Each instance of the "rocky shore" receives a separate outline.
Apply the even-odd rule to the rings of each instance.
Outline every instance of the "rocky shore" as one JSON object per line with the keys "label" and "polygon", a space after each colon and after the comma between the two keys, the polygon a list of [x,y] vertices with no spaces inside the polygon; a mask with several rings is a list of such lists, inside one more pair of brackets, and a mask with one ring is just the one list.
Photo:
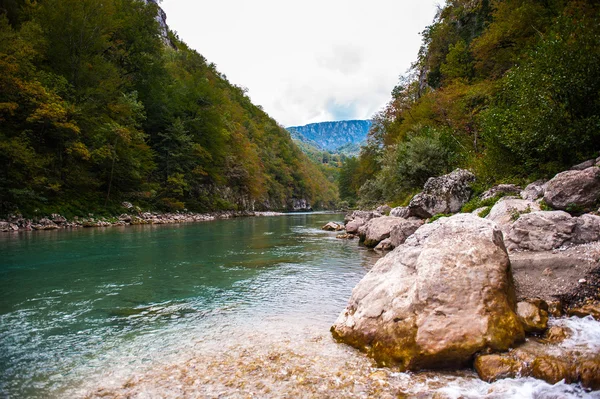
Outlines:
{"label": "rocky shore", "polygon": [[80,228],[103,227],[123,226],[153,224],[164,224],[185,223],[202,222],[240,217],[265,216],[276,216],[283,215],[283,213],[275,212],[233,211],[224,211],[208,213],[179,212],[173,213],[143,212],[129,203],[123,203],[124,213],[114,217],[95,217],[91,214],[87,217],[75,217],[70,220],[58,214],[53,214],[48,217],[43,217],[36,219],[28,219],[18,215],[11,215],[7,218],[0,220],[0,232],[35,231]]}
{"label": "rocky shore", "polygon": [[496,186],[478,196],[473,196],[471,186],[476,177],[468,171],[459,169],[449,174],[428,180],[421,193],[414,196],[407,207],[390,208],[386,204],[374,210],[350,212],[343,225],[327,224],[325,230],[339,231],[338,238],[358,238],[362,245],[382,251],[383,256],[354,289],[348,304],[331,329],[334,338],[365,352],[383,366],[390,366],[401,370],[454,369],[472,366],[485,381],[530,376],[553,383],[564,380],[568,383],[578,383],[587,389],[600,390],[600,342],[589,347],[581,347],[569,341],[576,333],[559,322],[565,317],[587,317],[593,324],[600,320],[600,164],[592,160],[558,174],[547,182],[537,181],[523,189],[511,183]]}

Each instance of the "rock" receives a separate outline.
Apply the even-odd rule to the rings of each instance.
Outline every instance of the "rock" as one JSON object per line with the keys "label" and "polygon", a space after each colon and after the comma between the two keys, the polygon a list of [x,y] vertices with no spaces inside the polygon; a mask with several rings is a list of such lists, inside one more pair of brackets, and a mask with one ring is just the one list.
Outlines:
{"label": "rock", "polygon": [[539,205],[529,200],[519,199],[512,197],[504,197],[499,200],[492,208],[486,218],[498,224],[502,231],[506,235],[515,221],[519,218],[521,214],[528,213],[535,211],[540,211]]}
{"label": "rock", "polygon": [[474,363],[474,367],[480,378],[487,382],[492,382],[499,379],[510,378],[514,378],[519,374],[521,366],[520,362],[517,360],[506,356],[495,354],[478,356]]}
{"label": "rock", "polygon": [[412,226],[416,223],[405,219],[388,216],[383,216],[381,217],[372,219],[360,228],[358,232],[361,240],[365,246],[373,248],[377,246],[383,239],[389,238],[392,230],[396,226],[406,224]]}
{"label": "rock", "polygon": [[591,159],[578,164],[571,167],[571,170],[580,170],[578,171],[584,170],[590,167],[592,167],[596,165],[596,159]]}
{"label": "rock", "polygon": [[119,216],[119,220],[126,223],[131,223],[132,219],[132,217],[130,215],[126,214],[122,214]]}
{"label": "rock", "polygon": [[509,251],[519,250],[546,251],[558,248],[565,244],[581,244],[600,240],[600,216],[586,214],[578,218],[574,217],[563,211],[539,211],[523,215],[511,226],[506,238],[507,247]]}
{"label": "rock", "polygon": [[410,212],[408,208],[409,207],[395,207],[397,208],[393,208],[390,212],[390,216],[398,217],[408,219],[410,216]]}
{"label": "rock", "polygon": [[381,365],[399,365],[401,369],[445,368],[468,365],[475,353],[487,350],[506,350],[525,336],[514,310],[516,302],[508,256],[502,240],[502,234],[493,222],[468,214],[460,214],[422,226],[400,246],[380,260],[353,290],[348,306],[340,315],[331,330],[335,338],[366,352]]}
{"label": "rock", "polygon": [[519,195],[521,191],[521,187],[513,184],[501,184],[491,188],[482,194],[480,197],[481,200],[486,200],[498,196]]}
{"label": "rock", "polygon": [[600,198],[600,167],[595,166],[582,170],[576,170],[566,171],[558,174],[547,183],[544,197],[544,201],[550,206],[555,209],[566,210],[590,210]]}
{"label": "rock", "polygon": [[600,167],[600,157],[596,158],[596,163],[595,165]]}
{"label": "rock", "polygon": [[575,243],[585,243],[600,240],[600,216],[593,215],[589,214],[584,214],[576,219],[576,225],[573,233],[573,237],[571,241]]}
{"label": "rock", "polygon": [[383,240],[375,247],[376,250],[380,250],[387,251],[391,250],[395,247],[391,244],[391,242],[390,238],[387,238]]}
{"label": "rock", "polygon": [[379,206],[376,210],[378,212],[382,215],[389,215],[392,209],[390,206],[386,205],[381,205],[383,206]]}
{"label": "rock", "polygon": [[541,211],[522,215],[511,227],[506,239],[507,247],[509,251],[519,249],[535,251],[547,251],[559,247],[572,238],[573,232],[577,223],[576,219],[572,217],[567,213],[562,211]]}
{"label": "rock", "polygon": [[358,210],[351,213],[345,216],[345,224],[346,232],[352,234],[358,234],[360,228],[370,220],[376,218],[383,216],[379,212],[375,211],[362,211]]}
{"label": "rock", "polygon": [[321,230],[330,231],[339,231],[344,229],[345,228],[341,225],[337,223],[333,222],[329,222],[321,228],[323,229]]}
{"label": "rock", "polygon": [[545,190],[545,180],[539,180],[529,184],[520,194],[521,197],[526,200],[534,201],[544,196]]}
{"label": "rock", "polygon": [[67,219],[64,217],[58,214],[52,214],[51,217],[52,221],[57,224],[60,225],[65,224],[67,223]]}
{"label": "rock", "polygon": [[[483,380],[491,382],[504,378],[533,377],[554,384],[562,380],[568,383],[580,382],[584,388],[595,389],[600,389],[600,355],[592,350],[582,350],[578,348],[559,345],[565,339],[559,336],[556,342],[546,339],[539,339],[531,338],[525,343],[508,353],[479,355],[475,360],[474,365],[478,374]],[[565,334],[564,330],[558,334]]]}
{"label": "rock", "polygon": [[294,212],[305,212],[312,211],[312,208],[309,202],[305,199],[290,199],[287,204],[287,209]]}
{"label": "rock", "polygon": [[6,232],[10,231],[10,223],[9,223],[5,221],[0,221],[0,231],[2,232]]}
{"label": "rock", "polygon": [[595,319],[600,321],[600,302],[594,301],[595,302],[588,303],[578,307],[571,308],[566,311],[569,316],[573,316],[582,317],[591,316]]}
{"label": "rock", "polygon": [[409,205],[410,214],[416,216],[423,218],[428,218],[437,214],[447,214],[459,212],[463,205],[469,200],[472,191],[470,185],[475,180],[475,176],[471,172],[461,169],[457,169],[449,174],[434,178],[429,178],[424,187],[423,192],[416,195],[411,201]]}
{"label": "rock", "polygon": [[336,238],[341,239],[353,239],[357,236],[356,235],[347,233],[343,234],[340,234],[336,236]]}
{"label": "rock", "polygon": [[571,336],[572,334],[571,330],[562,326],[553,326],[548,329],[544,335],[544,338],[547,342],[556,344],[562,342]]}
{"label": "rock", "polygon": [[548,305],[543,301],[538,301],[537,303],[528,301],[524,301],[517,303],[516,313],[525,331],[529,333],[541,333],[547,329],[548,319]]}
{"label": "rock", "polygon": [[346,232],[350,234],[357,234],[359,230],[366,222],[364,219],[360,218],[355,218],[347,223],[345,226]]}
{"label": "rock", "polygon": [[133,209],[134,207],[132,203],[128,202],[122,202],[121,206],[122,205],[125,208],[129,210],[129,209]]}
{"label": "rock", "polygon": [[420,227],[424,224],[424,221],[420,219],[407,219],[407,220],[400,222],[391,229],[389,241],[393,249],[403,244],[406,240],[409,237]]}
{"label": "rock", "polygon": [[345,223],[349,223],[347,222],[357,219],[361,219],[365,222],[377,217],[381,217],[383,215],[382,214],[376,211],[368,211],[356,210],[351,213],[346,215],[345,219]]}
{"label": "rock", "polygon": [[19,228],[17,224],[11,223],[10,225],[10,229],[14,231],[18,231]]}

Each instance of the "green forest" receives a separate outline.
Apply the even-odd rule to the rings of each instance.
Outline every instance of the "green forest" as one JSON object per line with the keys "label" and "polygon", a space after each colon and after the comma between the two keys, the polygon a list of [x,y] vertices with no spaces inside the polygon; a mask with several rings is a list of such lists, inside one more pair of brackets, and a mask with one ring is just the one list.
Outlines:
{"label": "green forest", "polygon": [[337,187],[292,142],[289,133],[258,106],[252,104],[244,89],[233,84],[199,53],[191,49],[171,31],[166,38],[156,18],[158,10],[157,5],[138,0],[1,0],[0,5],[0,165],[0,215],[19,212],[26,216],[60,213],[69,216],[91,213],[118,214],[122,200],[144,208],[165,211],[200,211],[258,209],[285,210],[293,199],[306,199],[315,207],[329,207],[337,200]]}
{"label": "green forest", "polygon": [[357,158],[348,159],[340,172],[339,189],[342,200],[366,206],[387,202],[394,205],[404,205],[423,185],[429,177],[444,174],[457,167],[469,169],[477,175],[476,192],[497,183],[509,182],[523,184],[541,178],[546,178],[579,162],[598,155],[600,148],[600,5],[594,1],[530,0],[449,0],[439,11],[433,23],[422,32],[422,46],[410,70],[401,76],[392,93],[392,100],[375,117],[368,143]]}

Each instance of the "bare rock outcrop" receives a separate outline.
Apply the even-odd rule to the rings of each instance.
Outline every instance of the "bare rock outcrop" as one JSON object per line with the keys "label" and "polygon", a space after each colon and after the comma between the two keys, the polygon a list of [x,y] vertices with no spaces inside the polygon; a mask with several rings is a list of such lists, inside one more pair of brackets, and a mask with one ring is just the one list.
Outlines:
{"label": "bare rock outcrop", "polygon": [[424,187],[423,192],[414,196],[409,205],[410,215],[417,216],[423,218],[428,218],[437,214],[449,214],[459,212],[463,205],[469,201],[472,192],[470,184],[475,181],[475,177],[471,172],[461,169],[457,169],[449,174],[433,178],[429,178]]}
{"label": "bare rock outcrop", "polygon": [[468,214],[460,214],[422,226],[400,246],[379,261],[354,289],[347,308],[341,313],[331,331],[335,338],[366,352],[381,365],[398,365],[403,369],[440,368],[467,365],[476,353],[486,350],[503,351],[524,338],[524,331],[515,313],[516,302],[509,259],[502,238],[502,233],[493,222]]}

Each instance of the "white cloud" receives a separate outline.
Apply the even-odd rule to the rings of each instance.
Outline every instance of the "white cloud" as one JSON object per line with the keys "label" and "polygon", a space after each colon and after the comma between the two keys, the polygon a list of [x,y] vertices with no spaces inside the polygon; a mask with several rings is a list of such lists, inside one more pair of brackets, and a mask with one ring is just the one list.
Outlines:
{"label": "white cloud", "polygon": [[220,0],[216,1],[162,0],[161,7],[166,11],[170,28],[178,32],[181,39],[217,65],[218,69],[233,83],[247,88],[254,103],[262,105],[265,111],[285,126],[298,125],[329,120],[369,118],[387,102],[400,74],[404,73],[416,58],[421,41],[419,33],[432,22],[439,0],[306,0],[302,1],[268,0]]}

